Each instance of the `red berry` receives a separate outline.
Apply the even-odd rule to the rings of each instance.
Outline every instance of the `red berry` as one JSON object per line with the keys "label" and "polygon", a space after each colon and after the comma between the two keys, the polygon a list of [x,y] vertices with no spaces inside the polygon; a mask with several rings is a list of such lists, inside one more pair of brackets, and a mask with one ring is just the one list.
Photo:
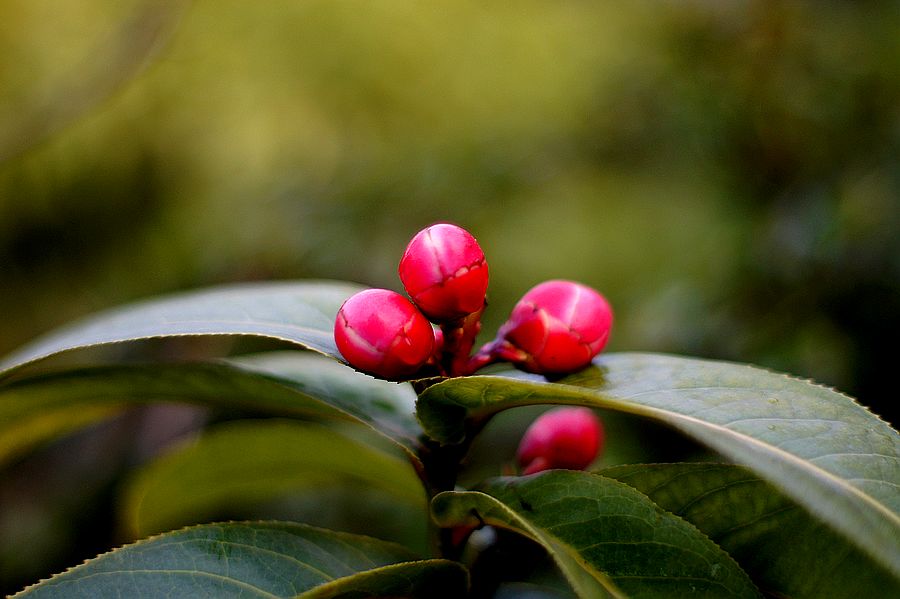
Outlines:
{"label": "red berry", "polygon": [[525,475],[555,468],[583,470],[595,460],[602,448],[604,440],[604,431],[600,420],[590,409],[582,407],[565,407],[548,411],[537,418],[526,431],[518,448],[517,459]]}
{"label": "red berry", "polygon": [[497,350],[502,358],[510,361],[523,370],[543,374],[563,374],[576,371],[588,365],[602,349],[608,340],[612,324],[612,310],[606,299],[592,288],[570,281],[553,280],[539,284],[526,293],[514,308],[509,319],[499,330]]}
{"label": "red berry", "polygon": [[355,368],[383,378],[395,380],[414,375],[432,355],[435,339],[432,326],[411,302],[399,293],[383,289],[368,289],[354,295],[344,302],[337,315],[334,330],[336,344],[343,357]]}
{"label": "red berry", "polygon": [[437,224],[426,228],[415,235],[406,248],[399,265],[399,276],[408,294],[427,317],[436,322],[448,322],[458,320],[483,308],[489,279],[488,266],[483,252],[475,238],[467,230],[452,224]]}

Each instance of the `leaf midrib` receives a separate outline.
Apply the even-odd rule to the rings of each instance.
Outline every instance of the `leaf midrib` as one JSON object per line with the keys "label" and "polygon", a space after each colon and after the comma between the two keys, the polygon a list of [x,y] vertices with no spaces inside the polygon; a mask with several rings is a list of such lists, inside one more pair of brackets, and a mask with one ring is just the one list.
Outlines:
{"label": "leaf midrib", "polygon": [[[605,576],[585,560],[578,551],[568,544],[558,539],[555,535],[545,532],[548,529],[538,529],[534,524],[504,503],[486,493],[476,492],[470,492],[486,497],[498,508],[509,513],[514,521],[520,524],[524,532],[536,542],[542,542],[549,546],[553,546],[584,571],[612,596],[621,599],[628,599],[619,590],[605,583]],[[496,526],[508,526],[509,524],[487,514],[484,518],[485,522],[493,520]],[[578,585],[576,580],[569,578],[569,583],[574,587]]]}

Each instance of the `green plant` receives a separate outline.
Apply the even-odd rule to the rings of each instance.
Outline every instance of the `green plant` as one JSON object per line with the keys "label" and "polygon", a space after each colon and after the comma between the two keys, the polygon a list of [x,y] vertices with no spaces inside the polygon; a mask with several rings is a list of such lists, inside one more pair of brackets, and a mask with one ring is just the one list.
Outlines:
{"label": "green plant", "polygon": [[[343,365],[333,334],[336,314],[347,299],[362,291],[358,286],[335,282],[287,282],[229,286],[157,299],[102,314],[47,335],[0,361],[0,460],[130,405],[156,401],[179,401],[232,410],[248,417],[209,427],[199,439],[139,468],[123,490],[123,517],[136,536],[161,533],[113,551],[26,589],[22,597],[200,596],[303,597],[407,596],[418,597],[509,596],[526,591],[537,597],[680,596],[758,597],[889,596],[900,595],[900,435],[849,397],[814,384],[744,365],[654,354],[605,354],[575,373],[553,373],[553,380],[498,365],[486,375],[423,378],[399,384],[377,379]],[[592,472],[548,470],[527,476],[514,476],[502,455],[493,455],[493,475],[463,487],[460,475],[473,444],[491,434],[490,420],[516,407],[554,404],[580,406],[662,424],[710,449],[708,461],[622,464]],[[392,528],[374,517],[368,528],[396,533],[390,541],[286,521],[210,522],[228,506],[282,496],[302,496],[333,484],[349,488],[351,494],[380,493],[399,525]],[[135,363],[103,353],[75,352],[156,338],[213,335],[276,339],[294,348],[205,361]],[[477,333],[477,318],[456,314],[442,324],[444,361],[455,374]],[[428,542],[417,543],[409,526],[427,527]],[[81,357],[77,366],[53,358]]]}

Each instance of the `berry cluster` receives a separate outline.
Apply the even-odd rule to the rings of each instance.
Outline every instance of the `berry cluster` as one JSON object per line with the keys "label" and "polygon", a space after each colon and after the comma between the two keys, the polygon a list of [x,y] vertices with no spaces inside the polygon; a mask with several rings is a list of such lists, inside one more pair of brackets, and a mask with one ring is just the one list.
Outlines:
{"label": "berry cluster", "polygon": [[509,319],[499,330],[496,338],[471,355],[481,323],[489,277],[489,269],[483,252],[476,240],[468,231],[455,225],[443,223],[430,226],[415,235],[405,250],[399,265],[399,276],[411,300],[398,293],[383,289],[368,289],[349,298],[338,311],[334,331],[337,347],[345,359],[357,369],[389,380],[399,380],[430,375],[453,376],[469,375],[490,363],[506,361],[527,372],[555,375],[573,372],[587,366],[607,343],[612,323],[612,311],[606,299],[595,290],[575,282],[558,280],[544,282],[529,290],[515,306]]}

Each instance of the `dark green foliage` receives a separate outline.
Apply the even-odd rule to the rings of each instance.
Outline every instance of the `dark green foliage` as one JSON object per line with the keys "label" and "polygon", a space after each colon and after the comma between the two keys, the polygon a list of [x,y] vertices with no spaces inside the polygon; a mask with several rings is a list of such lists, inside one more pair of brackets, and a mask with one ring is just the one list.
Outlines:
{"label": "dark green foliage", "polygon": [[[0,385],[0,448],[8,461],[55,437],[134,405],[178,401],[226,411],[239,420],[208,427],[199,439],[154,458],[126,482],[119,515],[127,532],[138,535],[229,516],[274,513],[289,519],[307,513],[342,528],[382,534],[408,547],[287,522],[210,524],[168,533],[118,549],[29,588],[24,596],[206,595],[315,596],[464,596],[469,585],[467,567],[480,576],[471,588],[501,594],[523,582],[540,589],[570,588],[578,597],[671,596],[851,596],[900,588],[900,507],[895,490],[900,481],[900,435],[849,397],[814,384],[745,365],[654,354],[606,354],[584,370],[553,382],[513,371],[412,384],[381,382],[331,359],[327,343],[330,317],[354,286],[320,283],[217,289],[125,307],[54,333],[6,359],[6,378]],[[589,406],[657,421],[710,448],[722,463],[623,465],[592,473],[551,471],[527,477],[491,478],[472,491],[450,490],[468,446],[495,414],[523,406],[563,403]],[[121,363],[83,348],[113,342],[134,345],[146,337],[179,338],[220,334],[284,338],[298,348],[202,363]],[[539,574],[508,567],[488,573],[479,556],[512,551],[530,564],[541,561],[532,548],[510,542],[512,533],[541,548],[556,566]],[[492,546],[463,548],[458,533],[488,525],[505,531]],[[99,364],[72,368],[53,363],[52,356],[68,356]],[[426,496],[431,497],[432,543],[425,542]],[[326,516],[339,506],[359,511],[357,519]],[[505,456],[490,456],[497,469]]]}

